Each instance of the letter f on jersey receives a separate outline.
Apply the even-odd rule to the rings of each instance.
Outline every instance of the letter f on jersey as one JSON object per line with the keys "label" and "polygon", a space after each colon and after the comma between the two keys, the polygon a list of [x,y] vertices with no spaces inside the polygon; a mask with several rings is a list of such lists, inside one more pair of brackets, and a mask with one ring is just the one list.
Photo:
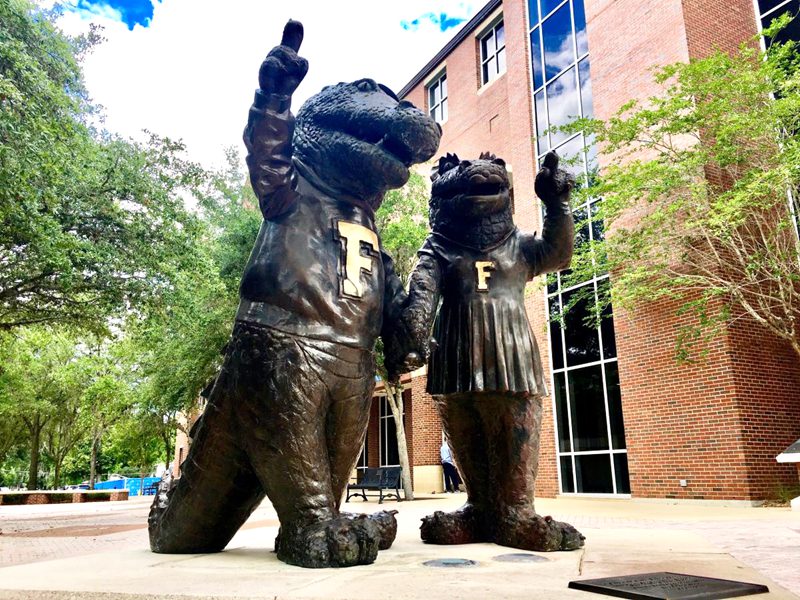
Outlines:
{"label": "letter f on jersey", "polygon": [[[342,275],[342,291],[345,295],[358,298],[363,297],[364,287],[361,281],[361,272],[371,273],[375,257],[379,255],[379,241],[375,232],[361,225],[345,221],[336,221],[336,237],[342,240],[344,251]],[[362,243],[369,245],[371,249],[370,256],[361,255],[361,247]]]}

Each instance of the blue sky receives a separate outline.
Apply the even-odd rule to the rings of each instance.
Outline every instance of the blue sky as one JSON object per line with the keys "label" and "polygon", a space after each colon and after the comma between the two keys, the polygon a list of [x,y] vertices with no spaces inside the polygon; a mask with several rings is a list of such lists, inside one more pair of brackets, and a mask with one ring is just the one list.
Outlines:
{"label": "blue sky", "polygon": [[[115,15],[117,19],[126,25],[129,30],[133,30],[136,25],[148,28],[154,15],[154,8],[152,0],[77,0],[76,4],[68,5],[66,9],[100,15]],[[162,0],[154,0],[159,2]]]}
{"label": "blue sky", "polygon": [[415,31],[425,24],[430,23],[438,27],[440,31],[444,32],[460,25],[466,21],[469,17],[462,15],[453,15],[443,12],[436,13],[434,12],[428,12],[420,16],[409,20],[403,20],[399,23],[403,29],[410,31]]}
{"label": "blue sky", "polygon": [[[487,0],[345,0],[336,3],[317,0],[103,0],[60,0],[66,9],[58,24],[70,34],[84,33],[91,23],[101,26],[104,39],[83,61],[86,85],[93,100],[104,107],[103,127],[123,135],[144,138],[143,129],[185,141],[191,158],[209,166],[223,162],[225,147],[233,146],[242,151],[241,134],[257,82],[258,67],[268,51],[280,41],[284,24],[290,18],[303,22],[306,34],[299,53],[310,62],[309,72],[292,99],[294,110],[325,85],[370,77],[398,91],[453,37],[460,27],[483,6]],[[34,0],[46,6],[56,0]]]}

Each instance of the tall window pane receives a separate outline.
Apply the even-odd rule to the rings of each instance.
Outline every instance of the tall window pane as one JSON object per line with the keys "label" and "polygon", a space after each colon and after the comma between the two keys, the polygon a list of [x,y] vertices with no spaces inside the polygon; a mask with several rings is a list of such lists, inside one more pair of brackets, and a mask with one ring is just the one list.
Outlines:
{"label": "tall window pane", "polygon": [[582,493],[613,493],[613,486],[611,474],[611,467],[610,456],[607,454],[598,454],[596,455],[590,455],[576,456],[575,460],[576,466],[577,492]]}
{"label": "tall window pane", "polygon": [[575,25],[577,50],[578,57],[582,56],[588,52],[588,44],[586,30],[586,21],[584,4],[582,0],[573,0],[573,13]]}
{"label": "tall window pane", "polygon": [[571,22],[569,3],[567,3],[545,20],[542,26],[543,37],[546,78],[550,79],[566,68],[575,60],[574,51],[574,39]]}
{"label": "tall window pane", "polygon": [[531,60],[533,75],[533,84],[534,90],[540,88],[544,82],[544,73],[542,64],[540,34],[540,30],[537,26],[530,34],[531,50]]}
{"label": "tall window pane", "polygon": [[601,365],[576,370],[569,373],[569,396],[570,414],[572,422],[573,444],[575,451],[592,451],[609,449],[607,422],[603,398],[604,394]]}
{"label": "tall window pane", "polygon": [[[550,128],[564,125],[579,115],[579,98],[577,92],[576,69],[573,67],[546,86]],[[569,138],[571,134],[555,131],[550,132],[553,145],[557,145]]]}

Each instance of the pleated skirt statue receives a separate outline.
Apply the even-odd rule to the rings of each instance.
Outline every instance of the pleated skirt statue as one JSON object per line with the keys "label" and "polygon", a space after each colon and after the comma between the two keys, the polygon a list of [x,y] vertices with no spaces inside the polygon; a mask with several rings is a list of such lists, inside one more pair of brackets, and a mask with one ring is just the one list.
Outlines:
{"label": "pleated skirt statue", "polygon": [[445,432],[468,493],[467,503],[454,513],[437,512],[423,519],[421,534],[424,542],[438,544],[487,542],[536,551],[571,550],[583,546],[583,536],[570,525],[538,515],[534,508],[534,484],[537,471],[543,399],[547,394],[539,352],[528,321],[524,303],[525,286],[533,277],[568,267],[572,254],[574,227],[569,202],[573,179],[559,167],[556,153],[547,154],[534,187],[547,208],[542,235],[521,233],[513,223],[508,177],[504,161],[485,152],[478,160],[461,161],[450,153],[441,159],[434,175],[430,208],[431,233],[419,253],[419,262],[413,275],[404,320],[423,355],[433,326],[428,372],[428,390],[436,401]]}

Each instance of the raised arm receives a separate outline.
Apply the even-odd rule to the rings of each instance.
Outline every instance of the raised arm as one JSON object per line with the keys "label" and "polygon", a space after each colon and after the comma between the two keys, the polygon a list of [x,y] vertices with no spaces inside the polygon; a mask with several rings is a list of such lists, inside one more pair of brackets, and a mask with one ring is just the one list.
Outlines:
{"label": "raised arm", "polygon": [[253,188],[259,200],[260,208],[265,219],[274,218],[290,209],[296,197],[294,189],[294,170],[292,164],[292,139],[294,128],[294,116],[290,113],[291,96],[308,71],[308,62],[297,55],[303,36],[302,23],[290,20],[284,28],[281,44],[272,49],[260,67],[259,76],[259,87],[249,113],[248,122],[243,135],[247,152],[247,163]]}
{"label": "raised arm", "polygon": [[535,180],[535,192],[545,205],[546,212],[541,237],[534,234],[522,234],[522,250],[531,270],[531,277],[568,268],[572,258],[574,243],[574,222],[569,202],[571,191],[574,185],[574,178],[567,172],[558,168],[559,157],[552,150],[545,157]]}

